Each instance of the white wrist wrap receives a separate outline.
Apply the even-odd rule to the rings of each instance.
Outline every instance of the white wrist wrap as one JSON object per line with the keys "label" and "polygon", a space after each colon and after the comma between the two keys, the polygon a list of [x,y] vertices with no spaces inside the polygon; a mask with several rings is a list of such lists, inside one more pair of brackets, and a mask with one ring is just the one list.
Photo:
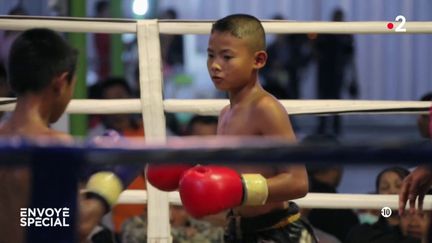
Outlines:
{"label": "white wrist wrap", "polygon": [[245,193],[244,198],[243,205],[247,205],[254,206],[263,205],[266,203],[268,196],[268,187],[266,178],[259,174],[242,174],[243,184],[244,182]]}

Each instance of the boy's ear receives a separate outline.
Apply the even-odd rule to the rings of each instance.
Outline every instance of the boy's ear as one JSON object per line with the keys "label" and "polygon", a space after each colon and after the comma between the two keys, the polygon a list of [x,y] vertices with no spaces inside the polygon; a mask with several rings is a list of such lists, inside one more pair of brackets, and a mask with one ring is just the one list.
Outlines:
{"label": "boy's ear", "polygon": [[66,88],[69,83],[69,74],[68,72],[64,72],[54,78],[53,83],[53,89],[56,94],[61,94],[65,88]]}
{"label": "boy's ear", "polygon": [[259,69],[265,66],[267,59],[268,56],[267,55],[266,51],[259,51],[255,52],[255,57],[254,68]]}

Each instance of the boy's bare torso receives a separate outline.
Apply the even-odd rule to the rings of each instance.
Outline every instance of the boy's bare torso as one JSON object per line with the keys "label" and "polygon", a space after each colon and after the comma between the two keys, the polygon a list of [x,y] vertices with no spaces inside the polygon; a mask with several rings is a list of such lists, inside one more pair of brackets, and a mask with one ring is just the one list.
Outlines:
{"label": "boy's bare torso", "polygon": [[[14,167],[6,167],[0,166],[0,243],[15,242],[15,243],[24,242],[24,238],[23,237],[25,228],[20,226],[20,208],[29,207],[31,176],[31,172],[28,166]],[[42,137],[56,139],[56,141],[68,142],[72,139],[67,135],[43,126],[38,126],[37,124],[22,126],[13,120],[9,120],[0,127],[0,137],[6,140],[2,142],[6,142],[12,137],[20,137],[28,139],[36,139]]]}
{"label": "boy's bare torso", "polygon": [[[0,219],[0,234],[2,239],[0,243],[7,242],[23,242],[24,228],[20,226],[20,208],[28,207],[30,195],[30,183],[31,177],[29,168],[27,166],[23,167],[2,167],[0,169],[0,210],[1,214]],[[6,140],[12,136],[16,136],[21,134],[25,134],[26,131],[17,133],[10,122],[3,125],[0,129],[0,137],[2,137]]]}
{"label": "boy's bare torso", "polygon": [[[218,126],[218,135],[241,136],[265,136],[260,131],[260,127],[265,125],[257,122],[256,115],[254,108],[263,98],[269,97],[269,95],[263,92],[256,95],[251,96],[251,98],[239,104],[234,105],[233,107],[227,106],[221,113]],[[234,210],[236,214],[246,217],[251,217],[264,214],[284,207],[284,202],[278,202],[276,203],[268,203],[262,206],[245,206],[239,207]],[[270,165],[266,165],[266,161],[263,161],[263,165],[237,165],[231,164],[230,167],[234,168],[240,173],[258,173],[267,178],[277,175],[278,173],[277,169]]]}

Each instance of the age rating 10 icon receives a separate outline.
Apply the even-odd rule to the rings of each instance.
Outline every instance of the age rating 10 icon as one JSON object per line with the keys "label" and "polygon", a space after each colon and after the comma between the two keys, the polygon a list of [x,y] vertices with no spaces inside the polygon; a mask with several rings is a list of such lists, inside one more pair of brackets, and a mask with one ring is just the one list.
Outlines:
{"label": "age rating 10 icon", "polygon": [[[398,15],[395,19],[396,22],[401,22],[396,24],[395,32],[406,32],[406,28],[403,27],[405,27],[406,19],[403,15]],[[387,23],[387,29],[392,30],[395,26],[392,22],[388,22],[390,23]]]}
{"label": "age rating 10 icon", "polygon": [[392,211],[390,207],[383,207],[381,210],[381,215],[386,218],[390,217],[392,213]]}

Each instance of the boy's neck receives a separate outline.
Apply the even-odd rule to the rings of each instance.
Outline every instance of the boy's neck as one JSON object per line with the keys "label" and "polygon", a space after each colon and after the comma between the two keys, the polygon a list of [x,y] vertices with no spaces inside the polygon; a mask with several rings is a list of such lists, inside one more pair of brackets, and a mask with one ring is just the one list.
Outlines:
{"label": "boy's neck", "polygon": [[250,82],[246,85],[238,89],[234,90],[230,90],[229,93],[230,106],[232,107],[234,106],[248,101],[248,100],[252,95],[253,94],[262,90],[262,88],[257,78],[252,82]]}
{"label": "boy's neck", "polygon": [[14,111],[12,115],[11,120],[17,127],[19,126],[38,127],[42,126],[48,128],[50,123],[49,118],[51,113],[49,105],[43,103],[43,96],[35,95],[25,95],[17,98],[17,103]]}

